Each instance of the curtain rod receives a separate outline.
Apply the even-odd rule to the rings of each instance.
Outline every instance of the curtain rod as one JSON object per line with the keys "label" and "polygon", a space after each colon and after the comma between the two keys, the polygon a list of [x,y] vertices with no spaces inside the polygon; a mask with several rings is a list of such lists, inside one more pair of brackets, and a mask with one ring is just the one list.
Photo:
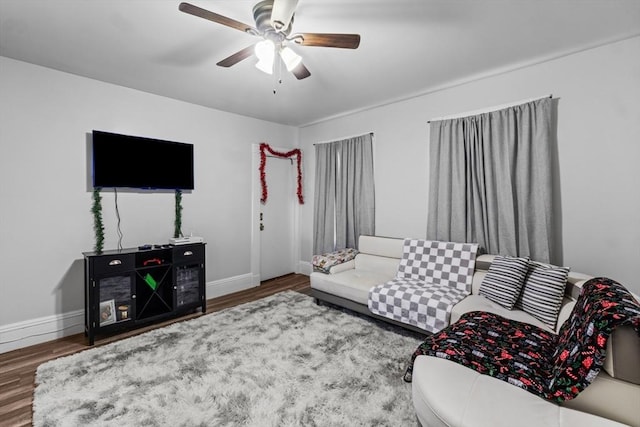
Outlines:
{"label": "curtain rod", "polygon": [[329,141],[323,141],[312,144],[314,146],[319,144],[323,144],[335,142],[340,141],[359,136],[367,135],[368,134],[372,136],[373,137],[374,136],[374,132],[370,132],[355,136],[350,136],[334,139],[333,139]]}
{"label": "curtain rod", "polygon": [[435,118],[433,118],[426,123],[430,123],[429,124],[433,121],[449,120],[450,119],[461,118],[495,111],[538,100],[546,98],[553,98],[553,94],[526,99],[505,104],[503,104],[472,111],[454,114],[452,115]]}

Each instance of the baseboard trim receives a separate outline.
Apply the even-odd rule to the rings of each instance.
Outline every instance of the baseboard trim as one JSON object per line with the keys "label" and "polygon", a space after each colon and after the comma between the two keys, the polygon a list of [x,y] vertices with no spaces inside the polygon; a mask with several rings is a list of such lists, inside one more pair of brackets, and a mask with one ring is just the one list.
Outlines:
{"label": "baseboard trim", "polygon": [[261,286],[260,285],[261,281],[260,280],[260,275],[258,274],[252,274],[252,283],[253,287]]}
{"label": "baseboard trim", "polygon": [[0,353],[3,353],[37,344],[84,332],[84,309],[83,309],[56,315],[48,316],[24,321],[11,324],[0,327]]}
{"label": "baseboard trim", "polygon": [[[0,354],[72,335],[84,332],[84,308],[80,310],[18,322],[0,327]],[[210,299],[254,287],[259,286],[259,277],[255,278],[252,273],[232,277],[209,282],[206,283],[206,298]]]}
{"label": "baseboard trim", "polygon": [[210,299],[258,286],[259,286],[259,278],[256,285],[255,283],[255,279],[252,273],[249,273],[240,275],[214,281],[206,283],[206,298]]}
{"label": "baseboard trim", "polygon": [[306,261],[299,261],[298,264],[298,273],[310,276],[313,270],[312,265],[310,262]]}

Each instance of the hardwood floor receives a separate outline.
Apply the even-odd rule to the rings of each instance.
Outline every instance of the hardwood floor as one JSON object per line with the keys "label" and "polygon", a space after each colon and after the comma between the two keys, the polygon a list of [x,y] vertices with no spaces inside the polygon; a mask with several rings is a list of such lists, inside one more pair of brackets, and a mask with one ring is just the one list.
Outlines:
{"label": "hardwood floor", "polygon": [[[30,426],[32,422],[32,408],[35,374],[37,367],[46,361],[88,349],[87,340],[83,334],[77,334],[63,338],[6,353],[0,355],[0,426]],[[284,290],[292,290],[310,295],[309,277],[298,274],[291,274],[263,282],[259,287],[253,288],[216,298],[207,301],[207,314],[244,303],[260,299]],[[99,346],[176,322],[199,316],[199,313],[106,338],[96,339],[95,346]]]}

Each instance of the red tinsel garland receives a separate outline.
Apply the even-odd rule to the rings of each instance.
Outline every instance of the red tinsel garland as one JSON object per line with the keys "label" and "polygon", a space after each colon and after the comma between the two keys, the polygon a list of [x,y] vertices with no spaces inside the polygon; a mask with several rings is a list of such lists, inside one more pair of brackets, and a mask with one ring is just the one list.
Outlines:
{"label": "red tinsel garland", "polygon": [[299,203],[304,204],[302,185],[302,169],[301,165],[302,161],[302,153],[300,149],[296,149],[286,152],[279,152],[274,150],[266,143],[260,143],[260,177],[262,192],[261,199],[261,203],[266,203],[268,195],[265,170],[266,166],[266,152],[278,157],[287,158],[295,156],[297,157],[297,194]]}

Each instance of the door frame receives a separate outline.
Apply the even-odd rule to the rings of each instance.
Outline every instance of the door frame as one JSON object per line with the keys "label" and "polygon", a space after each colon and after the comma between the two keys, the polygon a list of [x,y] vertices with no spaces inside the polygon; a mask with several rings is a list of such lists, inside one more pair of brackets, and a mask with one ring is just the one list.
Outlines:
{"label": "door frame", "polygon": [[[261,187],[259,170],[260,164],[260,151],[259,144],[255,143],[251,147],[251,154],[252,158],[251,163],[252,170],[251,177],[252,182],[251,189],[251,281],[252,286],[256,287],[260,285],[261,248],[261,233],[259,228],[261,205]],[[292,255],[291,264],[295,273],[300,273],[299,263],[300,257],[300,228],[299,224],[300,210],[300,206],[297,200],[297,196],[294,191],[291,195],[293,203]],[[277,147],[271,146],[274,150],[287,152],[292,148]],[[295,175],[292,182],[297,182]]]}

